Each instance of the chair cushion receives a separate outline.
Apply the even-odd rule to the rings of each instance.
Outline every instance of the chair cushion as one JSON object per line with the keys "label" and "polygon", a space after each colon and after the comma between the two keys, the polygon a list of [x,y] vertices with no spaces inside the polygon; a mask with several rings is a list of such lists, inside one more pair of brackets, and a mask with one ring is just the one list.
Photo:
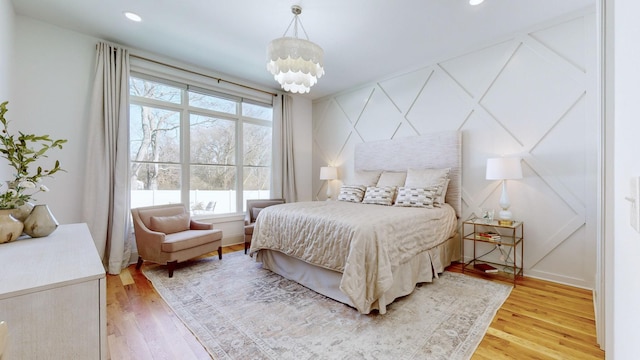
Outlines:
{"label": "chair cushion", "polygon": [[138,208],[136,209],[139,216],[144,225],[148,228],[150,227],[150,220],[151,216],[172,216],[187,213],[185,206],[182,204],[166,204],[168,205],[153,206]]}
{"label": "chair cushion", "polygon": [[161,232],[167,234],[171,234],[184,231],[189,230],[190,226],[190,215],[187,213],[180,214],[171,216],[150,216],[150,224],[149,228],[153,231]]}
{"label": "chair cushion", "polygon": [[[254,199],[252,200],[247,200],[247,220],[249,224],[255,222],[259,212],[266,207],[285,203],[283,199]],[[253,211],[254,207],[258,209],[258,211]]]}
{"label": "chair cushion", "polygon": [[253,207],[252,210],[252,216],[254,220],[254,222],[257,218],[259,214],[264,208],[257,207]]}
{"label": "chair cushion", "polygon": [[222,240],[222,230],[218,229],[214,230],[188,230],[167,235],[161,246],[161,250],[164,252],[175,252]]}

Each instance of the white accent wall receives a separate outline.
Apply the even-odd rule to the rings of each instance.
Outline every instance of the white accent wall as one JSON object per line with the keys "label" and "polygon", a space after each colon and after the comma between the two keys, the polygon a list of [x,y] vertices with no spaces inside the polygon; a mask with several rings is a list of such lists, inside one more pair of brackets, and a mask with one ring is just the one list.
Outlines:
{"label": "white accent wall", "polygon": [[[313,164],[315,198],[324,199],[326,184],[317,179],[320,167],[328,164],[338,166],[340,180],[348,179],[353,171],[353,150],[356,143],[418,135],[445,130],[461,130],[463,135],[463,220],[472,217],[483,207],[499,209],[500,182],[485,180],[485,159],[505,155],[522,156],[524,179],[509,181],[508,188],[514,217],[525,222],[525,275],[588,288],[594,287],[596,240],[595,228],[598,130],[595,108],[596,24],[592,10],[551,21],[455,57],[385,78],[369,84],[314,101],[313,106],[314,153]],[[338,193],[340,182],[334,182],[333,193]],[[468,246],[464,254],[468,259],[472,254]]]}

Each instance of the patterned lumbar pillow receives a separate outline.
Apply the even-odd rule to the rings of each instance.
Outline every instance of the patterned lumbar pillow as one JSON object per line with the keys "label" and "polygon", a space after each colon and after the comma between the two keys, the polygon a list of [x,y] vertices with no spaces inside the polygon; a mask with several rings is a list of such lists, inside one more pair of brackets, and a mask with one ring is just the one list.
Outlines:
{"label": "patterned lumbar pillow", "polygon": [[439,207],[440,205],[435,201],[438,196],[439,187],[435,186],[434,187],[422,188],[400,187],[398,190],[398,195],[394,206],[411,207],[421,207],[430,208]]}
{"label": "patterned lumbar pillow", "polygon": [[369,204],[388,205],[386,206],[392,205],[395,193],[395,187],[387,186],[383,187],[367,187],[364,198],[363,203]]}
{"label": "patterned lumbar pillow", "polygon": [[338,198],[339,201],[354,202],[358,203],[362,202],[366,189],[365,185],[344,185],[340,187],[340,192]]}

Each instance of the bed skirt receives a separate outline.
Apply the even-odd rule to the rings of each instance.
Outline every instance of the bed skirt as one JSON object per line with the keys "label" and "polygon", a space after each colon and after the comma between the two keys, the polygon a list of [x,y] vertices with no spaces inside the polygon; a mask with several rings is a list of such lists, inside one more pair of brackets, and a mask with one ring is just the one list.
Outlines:
{"label": "bed skirt", "polygon": [[[460,236],[456,234],[443,243],[425,252],[419,254],[407,262],[392,270],[394,281],[392,287],[373,303],[366,313],[376,310],[381,314],[386,313],[386,306],[392,303],[397,298],[410,294],[418,283],[429,282],[438,277],[451,262],[460,260]],[[268,269],[286,278],[299,283],[321,294],[350,306],[355,307],[347,295],[340,290],[340,285],[342,273],[313,265],[284,254],[278,251],[263,249],[258,251],[256,261],[263,263],[263,268]]]}

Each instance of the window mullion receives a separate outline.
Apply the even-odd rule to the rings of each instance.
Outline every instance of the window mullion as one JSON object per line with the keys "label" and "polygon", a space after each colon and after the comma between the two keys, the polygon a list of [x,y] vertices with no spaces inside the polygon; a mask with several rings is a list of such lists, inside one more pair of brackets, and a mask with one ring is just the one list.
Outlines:
{"label": "window mullion", "polygon": [[[188,86],[156,79],[136,79],[138,86],[129,94],[130,108],[130,128],[137,136],[129,142],[139,148],[140,159],[130,160],[130,164],[136,164],[135,176],[131,175],[132,183],[136,180],[136,188],[132,190],[136,206],[154,205],[181,202],[190,208],[192,215],[202,217],[217,214],[242,212],[247,198],[262,198],[269,195],[265,190],[269,180],[270,165],[264,165],[265,156],[269,156],[271,136],[260,128],[272,128],[271,109],[249,101],[245,108],[244,99],[204,91],[196,92],[204,96],[195,96]],[[245,141],[249,143],[245,154]]]}
{"label": "window mullion", "polygon": [[191,156],[190,145],[190,118],[187,91],[183,90],[182,93],[181,127],[181,164],[182,162],[181,171],[181,196],[182,202],[190,208],[190,160]]}
{"label": "window mullion", "polygon": [[237,190],[236,197],[236,201],[237,205],[236,208],[238,213],[241,212],[244,207],[243,201],[244,197],[244,164],[243,157],[244,159],[243,134],[243,123],[241,115],[241,102],[238,102],[236,106],[237,106],[237,112],[236,140],[236,158],[237,180],[236,188]]}

